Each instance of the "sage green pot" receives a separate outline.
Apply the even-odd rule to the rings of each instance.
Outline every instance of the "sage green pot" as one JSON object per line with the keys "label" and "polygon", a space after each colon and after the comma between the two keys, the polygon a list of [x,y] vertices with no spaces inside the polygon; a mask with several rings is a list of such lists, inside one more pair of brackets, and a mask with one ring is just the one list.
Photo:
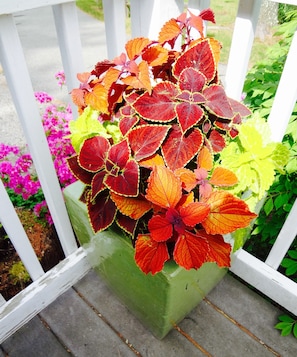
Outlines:
{"label": "sage green pot", "polygon": [[213,263],[207,263],[197,270],[186,270],[178,266],[172,261],[166,263],[162,271],[153,276],[151,274],[145,275],[134,262],[134,250],[129,239],[123,236],[120,231],[110,230],[96,234],[94,234],[89,222],[86,207],[83,203],[78,200],[81,194],[83,187],[79,181],[64,189],[64,195],[69,215],[75,232],[80,243],[85,250],[92,266],[105,281],[110,288],[127,307],[157,338],[161,339],[195,307],[205,296],[223,277],[228,269],[222,269]]}

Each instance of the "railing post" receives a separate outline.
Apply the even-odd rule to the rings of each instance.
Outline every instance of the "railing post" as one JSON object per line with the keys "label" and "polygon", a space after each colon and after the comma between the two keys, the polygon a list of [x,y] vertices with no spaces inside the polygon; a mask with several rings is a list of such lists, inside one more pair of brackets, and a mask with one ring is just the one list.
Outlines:
{"label": "railing post", "polygon": [[261,0],[240,0],[236,19],[234,29],[232,41],[226,73],[225,82],[226,93],[227,93],[229,97],[240,100],[245,79],[248,67],[249,60],[254,38],[255,37],[256,27],[260,11],[261,4]]}
{"label": "railing post", "polygon": [[58,179],[56,174],[39,113],[26,63],[17,31],[12,15],[0,15],[0,55],[1,61],[17,112],[22,125],[29,148],[42,188],[65,254],[68,255],[74,252],[77,246],[64,202]]}
{"label": "railing post", "polygon": [[[62,61],[66,79],[66,84],[69,92],[78,86],[79,82],[75,74],[82,72],[84,67],[83,63],[81,42],[75,2],[71,2],[52,6],[58,38]],[[77,112],[77,108],[71,101],[73,117],[75,117]]]}
{"label": "railing post", "polygon": [[112,59],[121,54],[125,50],[126,36],[126,5],[125,0],[103,0],[104,15],[105,21],[105,31],[106,35],[107,45],[108,58]]}

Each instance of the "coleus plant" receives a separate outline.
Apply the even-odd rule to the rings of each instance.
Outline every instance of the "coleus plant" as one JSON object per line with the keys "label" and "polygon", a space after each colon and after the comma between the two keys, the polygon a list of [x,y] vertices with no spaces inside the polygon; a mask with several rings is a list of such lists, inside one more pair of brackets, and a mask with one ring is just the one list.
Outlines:
{"label": "coleus plant", "polygon": [[[216,158],[229,141],[236,137],[243,118],[250,115],[250,111],[242,104],[227,97],[218,75],[218,64],[221,45],[217,40],[205,37],[203,33],[203,21],[214,21],[214,13],[209,8],[196,15],[183,13],[178,18],[169,20],[162,28],[157,42],[144,38],[135,38],[126,43],[126,52],[113,60],[98,62],[92,72],[77,75],[82,85],[72,91],[73,102],[78,106],[81,116],[70,124],[72,143],[77,153],[67,161],[74,175],[86,185],[81,198],[86,204],[93,232],[101,232],[116,224],[131,237],[135,250],[135,261],[143,272],[155,274],[161,270],[167,260],[172,259],[185,269],[198,268],[205,262],[216,262],[221,268],[230,266],[231,245],[225,241],[223,235],[247,226],[256,216],[244,201],[225,189],[237,184],[238,180],[234,172],[219,165]],[[200,35],[198,39],[191,38],[194,30]]]}

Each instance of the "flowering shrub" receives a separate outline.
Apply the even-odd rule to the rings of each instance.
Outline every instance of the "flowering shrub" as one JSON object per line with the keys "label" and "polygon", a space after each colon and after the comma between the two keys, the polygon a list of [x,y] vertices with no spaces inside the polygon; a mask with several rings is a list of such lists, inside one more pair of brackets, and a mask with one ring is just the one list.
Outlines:
{"label": "flowering shrub", "polygon": [[[41,186],[36,174],[31,156],[25,150],[17,146],[11,146],[0,142],[0,176],[14,205],[32,209],[38,218],[44,217],[51,224],[52,220],[45,201]],[[73,155],[74,151],[70,141],[67,137],[70,133],[68,127],[68,123],[72,118],[71,107],[53,103],[53,98],[45,92],[36,92],[35,97],[40,104],[46,104],[42,118],[42,122],[59,181],[62,188],[64,188],[75,180],[66,162],[66,158]],[[60,86],[65,83],[65,77],[62,71],[55,74]]]}

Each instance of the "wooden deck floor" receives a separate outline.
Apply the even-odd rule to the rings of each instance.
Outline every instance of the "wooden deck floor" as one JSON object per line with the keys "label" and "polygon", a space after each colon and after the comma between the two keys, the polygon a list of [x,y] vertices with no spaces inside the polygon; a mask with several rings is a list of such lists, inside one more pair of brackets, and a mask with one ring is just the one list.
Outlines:
{"label": "wooden deck floor", "polygon": [[153,337],[138,321],[113,295],[101,280],[94,272],[90,271],[79,283],[62,295],[53,303],[1,345],[0,356],[19,357],[49,357],[72,356],[84,357],[109,356],[186,357],[198,356],[233,357],[271,357],[275,356],[290,357],[297,356],[297,340],[292,337],[281,337],[279,332],[273,328],[281,311],[228,274],[223,280],[191,314],[186,318],[161,341]]}

